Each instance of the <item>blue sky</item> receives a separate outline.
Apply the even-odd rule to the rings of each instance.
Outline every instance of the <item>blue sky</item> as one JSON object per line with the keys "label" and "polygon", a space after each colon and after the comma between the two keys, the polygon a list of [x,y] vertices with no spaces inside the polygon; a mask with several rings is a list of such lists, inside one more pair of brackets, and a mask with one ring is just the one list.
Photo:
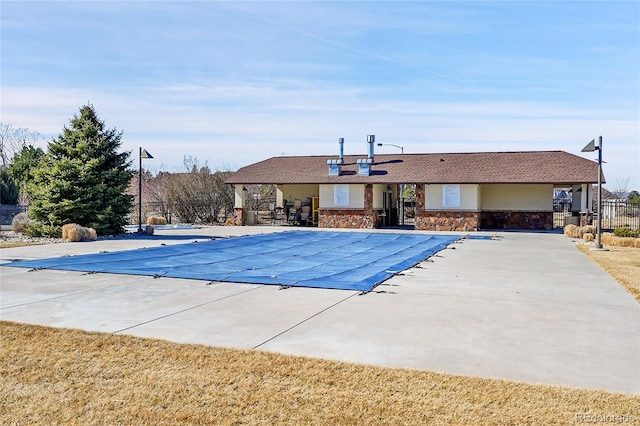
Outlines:
{"label": "blue sky", "polygon": [[[234,169],[272,156],[337,154],[339,137],[345,137],[345,154],[366,153],[366,134],[375,134],[378,142],[403,146],[405,153],[535,150],[562,150],[595,159],[597,154],[580,154],[581,147],[601,134],[604,139],[604,169],[610,188],[629,180],[628,189],[640,189],[640,2],[417,1],[233,1],[229,2],[117,1],[1,1],[1,122],[39,132],[49,139],[58,135],[82,105],[91,102],[107,125],[124,131],[123,148],[136,151],[141,145],[155,156],[144,165],[152,170],[180,170],[184,156],[192,156],[212,167]],[[393,153],[398,149],[383,145],[376,152]]]}

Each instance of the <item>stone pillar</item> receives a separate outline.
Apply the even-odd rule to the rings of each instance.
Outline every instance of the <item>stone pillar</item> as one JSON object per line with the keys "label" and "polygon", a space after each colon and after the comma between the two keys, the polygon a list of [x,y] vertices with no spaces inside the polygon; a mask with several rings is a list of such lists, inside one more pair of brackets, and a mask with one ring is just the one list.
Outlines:
{"label": "stone pillar", "polygon": [[239,226],[245,226],[246,224],[246,216],[247,209],[244,207],[240,208],[235,208],[235,216],[234,225]]}
{"label": "stone pillar", "polygon": [[363,216],[364,222],[362,227],[371,229],[379,227],[378,220],[378,212],[374,209],[373,184],[366,184],[364,190],[364,207],[363,211],[364,217]]}
{"label": "stone pillar", "polygon": [[424,184],[416,184],[415,192],[416,200],[415,209],[416,215],[419,213],[423,213],[425,209],[426,202],[425,195],[425,189]]}
{"label": "stone pillar", "polygon": [[366,184],[364,190],[364,215],[367,216],[372,216],[373,214],[373,185],[371,184]]}

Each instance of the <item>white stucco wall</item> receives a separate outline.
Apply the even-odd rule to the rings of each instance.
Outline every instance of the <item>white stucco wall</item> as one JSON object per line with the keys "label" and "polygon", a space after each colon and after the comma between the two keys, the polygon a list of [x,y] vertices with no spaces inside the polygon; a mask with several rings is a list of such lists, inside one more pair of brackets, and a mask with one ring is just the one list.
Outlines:
{"label": "white stucco wall", "polygon": [[[343,185],[324,184],[319,186],[319,208],[344,209],[360,209],[364,208],[364,185],[353,184]],[[338,205],[334,204],[334,199],[335,191],[337,186],[341,187],[341,189],[348,190],[348,205]]]}
{"label": "white stucco wall", "polygon": [[479,201],[480,193],[478,184],[462,184],[456,186],[459,187],[460,203],[458,207],[444,207],[444,197],[445,185],[441,184],[425,184],[425,210],[478,210],[480,202]]}
{"label": "white stucco wall", "polygon": [[487,184],[480,186],[480,207],[484,210],[502,210],[525,211],[551,211],[553,208],[553,184]]}
{"label": "white stucco wall", "polygon": [[[387,185],[377,184],[373,184],[373,208],[379,210],[383,209],[384,197],[384,193],[387,189]],[[394,198],[395,201],[395,195]],[[363,190],[364,192],[364,187]]]}

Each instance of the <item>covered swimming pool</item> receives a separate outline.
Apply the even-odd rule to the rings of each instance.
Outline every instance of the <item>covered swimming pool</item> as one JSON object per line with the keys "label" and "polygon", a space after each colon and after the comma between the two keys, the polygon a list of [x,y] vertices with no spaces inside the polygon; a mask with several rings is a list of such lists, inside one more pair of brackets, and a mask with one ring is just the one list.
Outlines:
{"label": "covered swimming pool", "polygon": [[142,249],[25,261],[13,262],[4,266],[165,277],[240,283],[267,284],[291,287],[308,287],[368,291],[396,274],[413,266],[443,249],[462,237],[454,235],[348,232],[287,231],[283,232],[210,240],[202,242],[162,246]]}

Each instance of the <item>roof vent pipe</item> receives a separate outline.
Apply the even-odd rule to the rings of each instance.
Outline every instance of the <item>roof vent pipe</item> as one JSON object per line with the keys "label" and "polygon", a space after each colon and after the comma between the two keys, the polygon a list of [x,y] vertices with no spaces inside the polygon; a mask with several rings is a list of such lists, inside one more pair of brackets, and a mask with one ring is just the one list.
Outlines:
{"label": "roof vent pipe", "polygon": [[372,159],[371,160],[371,162],[373,162],[374,156],[374,151],[375,135],[367,135],[367,141],[369,144],[369,151],[368,158]]}
{"label": "roof vent pipe", "polygon": [[344,156],[344,138],[339,138],[340,150],[340,160],[343,160]]}

